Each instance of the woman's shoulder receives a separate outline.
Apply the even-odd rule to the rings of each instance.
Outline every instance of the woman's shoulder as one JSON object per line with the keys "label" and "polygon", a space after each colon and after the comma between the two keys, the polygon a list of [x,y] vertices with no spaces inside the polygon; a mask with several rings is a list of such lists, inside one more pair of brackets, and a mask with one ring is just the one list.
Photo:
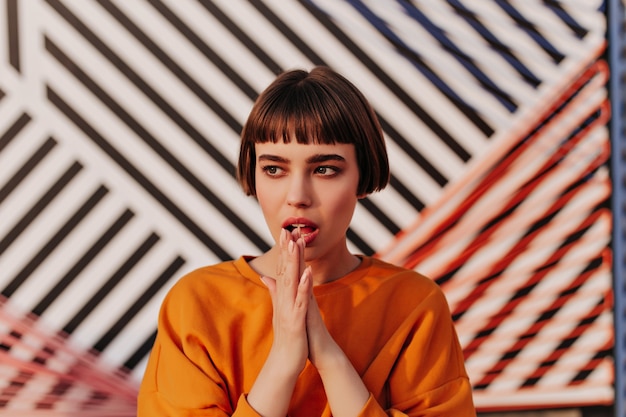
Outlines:
{"label": "woman's shoulder", "polygon": [[368,275],[381,278],[382,279],[401,280],[429,286],[437,286],[437,284],[430,278],[415,270],[411,269],[395,264],[386,261],[379,258],[370,257],[366,257],[369,264],[369,270]]}
{"label": "woman's shoulder", "polygon": [[248,265],[243,257],[238,259],[221,262],[196,268],[186,273],[175,282],[170,291],[175,294],[182,293],[204,293],[208,292],[215,293],[219,293],[223,291],[230,291],[237,287],[247,283],[252,279],[251,274],[244,268]]}
{"label": "woman's shoulder", "polygon": [[177,284],[189,285],[214,278],[234,275],[237,271],[234,265],[235,261],[231,260],[209,265],[205,265],[191,270],[186,273],[178,280]]}
{"label": "woman's shoulder", "polygon": [[408,297],[415,301],[419,300],[434,298],[442,301],[445,297],[442,290],[436,281],[415,270],[401,266],[376,258],[369,258],[369,266],[366,279],[375,287],[377,292],[391,294],[402,299]]}
{"label": "woman's shoulder", "polygon": [[234,305],[245,304],[245,300],[256,299],[264,288],[262,282],[257,278],[257,283],[252,274],[245,270],[246,261],[243,257],[236,260],[226,261],[193,269],[181,276],[168,290],[162,304],[162,308],[167,311],[180,311],[195,312],[208,309],[212,310],[229,308]]}

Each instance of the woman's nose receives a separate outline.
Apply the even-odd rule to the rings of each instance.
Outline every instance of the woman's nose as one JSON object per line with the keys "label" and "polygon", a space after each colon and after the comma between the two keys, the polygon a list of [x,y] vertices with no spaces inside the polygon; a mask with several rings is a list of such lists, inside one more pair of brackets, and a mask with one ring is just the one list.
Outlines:
{"label": "woman's nose", "polygon": [[305,207],[311,205],[311,189],[309,181],[305,178],[298,176],[293,176],[290,181],[289,186],[287,197],[287,204],[296,207]]}

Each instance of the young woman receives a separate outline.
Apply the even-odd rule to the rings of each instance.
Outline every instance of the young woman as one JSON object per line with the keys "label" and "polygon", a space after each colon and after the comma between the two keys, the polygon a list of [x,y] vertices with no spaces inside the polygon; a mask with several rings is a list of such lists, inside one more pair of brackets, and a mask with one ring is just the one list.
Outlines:
{"label": "young woman", "polygon": [[327,68],[318,67],[309,72],[298,70],[282,73],[258,98],[243,129],[237,177],[246,193],[257,198],[276,244],[258,258],[249,256],[196,270],[178,281],[163,301],[156,339],[141,386],[138,401],[138,417],[179,416],[421,416],[475,416],[470,386],[464,367],[463,358],[445,298],[436,283],[418,273],[348,251],[346,235],[358,199],[385,187],[390,176],[383,135],[375,113],[358,89],[344,77]]}

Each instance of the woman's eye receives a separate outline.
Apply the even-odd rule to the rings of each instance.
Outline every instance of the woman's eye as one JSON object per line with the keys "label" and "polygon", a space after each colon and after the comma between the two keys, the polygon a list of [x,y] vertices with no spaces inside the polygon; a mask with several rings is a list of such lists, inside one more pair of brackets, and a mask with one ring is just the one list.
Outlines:
{"label": "woman's eye", "polygon": [[278,175],[280,172],[280,168],[276,166],[270,166],[264,166],[261,168],[263,172],[267,174],[267,175],[274,176]]}
{"label": "woman's eye", "polygon": [[329,176],[336,175],[339,171],[339,169],[335,167],[329,166],[320,166],[316,168],[315,172],[323,176]]}

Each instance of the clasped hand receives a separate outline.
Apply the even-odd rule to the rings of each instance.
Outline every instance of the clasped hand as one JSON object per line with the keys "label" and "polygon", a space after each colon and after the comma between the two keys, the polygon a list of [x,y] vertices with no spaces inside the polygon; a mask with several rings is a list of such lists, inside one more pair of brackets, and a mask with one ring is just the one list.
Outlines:
{"label": "clasped hand", "polygon": [[273,323],[274,337],[272,349],[281,357],[286,368],[298,373],[303,369],[308,358],[319,371],[324,365],[324,359],[338,347],[330,335],[324,323],[313,293],[313,279],[311,267],[305,267],[304,255],[305,243],[296,230],[291,233],[284,229],[281,232],[278,244],[280,253],[276,277],[262,277],[263,282],[268,286],[273,306]]}
{"label": "clasped hand", "polygon": [[249,403],[260,415],[281,417],[286,415],[293,390],[298,377],[309,359],[320,375],[332,414],[339,417],[358,415],[369,398],[369,393],[360,376],[330,334],[323,320],[313,292],[313,274],[310,266],[306,267],[304,259],[305,242],[297,232],[291,233],[282,229],[278,244],[279,259],[276,277],[261,277],[268,288],[273,306],[273,325],[274,337],[269,355],[248,396]]}

